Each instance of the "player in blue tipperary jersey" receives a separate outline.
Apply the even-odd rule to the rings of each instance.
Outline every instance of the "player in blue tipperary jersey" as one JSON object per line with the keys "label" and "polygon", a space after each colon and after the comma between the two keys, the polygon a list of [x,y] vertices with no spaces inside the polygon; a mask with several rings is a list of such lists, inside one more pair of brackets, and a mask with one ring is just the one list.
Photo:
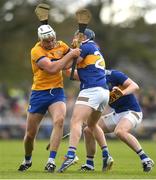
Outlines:
{"label": "player in blue tipperary jersey", "polygon": [[[105,62],[103,57],[97,45],[94,41],[95,36],[94,32],[90,29],[86,29],[84,33],[83,40],[80,46],[81,52],[79,59],[78,57],[77,72],[79,77],[80,83],[80,91],[75,104],[71,120],[70,133],[68,152],[67,153],[64,161],[58,172],[62,172],[76,162],[76,149],[78,145],[81,136],[81,132],[83,123],[86,123],[88,127],[93,134],[95,138],[100,146],[102,150],[103,164],[103,170],[112,166],[113,160],[108,151],[108,148],[106,143],[104,134],[102,130],[97,123],[105,107],[108,103],[109,99],[109,91],[107,87],[106,81],[105,68]],[[78,30],[75,35],[76,39],[79,34]]]}
{"label": "player in blue tipperary jersey", "polygon": [[[119,71],[115,70],[108,70],[107,69],[106,74],[107,83],[112,94],[110,93],[113,97],[114,98],[110,97],[109,108],[109,112],[111,112],[107,114],[102,116],[99,121],[98,124],[102,129],[105,133],[110,133],[114,132],[117,137],[125,143],[138,155],[141,160],[142,165],[143,167],[143,171],[148,172],[151,170],[154,165],[154,163],[143,150],[140,144],[136,138],[131,134],[131,130],[141,123],[142,119],[142,112],[139,103],[134,94],[135,91],[139,89],[138,85],[125,74]],[[81,166],[81,170],[85,171],[90,170],[94,170],[94,164],[93,159],[95,154],[96,148],[95,140],[92,133],[88,127],[84,127],[84,132],[86,147],[87,155],[86,164],[85,164]],[[118,95],[117,97],[112,93],[121,92],[119,97]]]}

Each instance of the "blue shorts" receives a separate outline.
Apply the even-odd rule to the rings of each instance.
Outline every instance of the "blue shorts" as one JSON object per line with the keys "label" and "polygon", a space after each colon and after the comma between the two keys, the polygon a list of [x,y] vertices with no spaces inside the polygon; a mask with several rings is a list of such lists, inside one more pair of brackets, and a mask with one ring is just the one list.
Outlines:
{"label": "blue shorts", "polygon": [[36,91],[38,90],[33,90],[31,94],[30,99],[28,110],[31,113],[36,113],[45,114],[48,109],[49,106],[54,103],[60,101],[65,102],[66,100],[65,93],[64,95],[64,90],[61,88],[53,88],[55,89],[42,90]]}

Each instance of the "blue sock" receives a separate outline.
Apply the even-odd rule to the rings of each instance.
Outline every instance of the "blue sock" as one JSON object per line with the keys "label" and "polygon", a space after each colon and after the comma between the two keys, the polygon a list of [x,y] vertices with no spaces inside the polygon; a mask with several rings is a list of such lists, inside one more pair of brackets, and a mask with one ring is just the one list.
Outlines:
{"label": "blue sock", "polygon": [[55,151],[50,151],[49,159],[50,158],[55,159],[57,152]]}
{"label": "blue sock", "polygon": [[25,161],[27,162],[31,162],[32,158],[32,155],[25,155]]}
{"label": "blue sock", "polygon": [[76,147],[72,147],[71,145],[68,149],[67,156],[71,158],[74,158],[75,157]]}
{"label": "blue sock", "polygon": [[109,154],[108,147],[106,146],[104,146],[100,149],[102,149],[102,157],[104,158],[109,156]]}
{"label": "blue sock", "polygon": [[86,163],[87,164],[94,167],[94,160],[93,162],[94,156],[87,156]]}
{"label": "blue sock", "polygon": [[140,150],[136,152],[140,158],[142,160],[147,159],[145,158],[149,158],[148,157],[142,149],[140,149]]}

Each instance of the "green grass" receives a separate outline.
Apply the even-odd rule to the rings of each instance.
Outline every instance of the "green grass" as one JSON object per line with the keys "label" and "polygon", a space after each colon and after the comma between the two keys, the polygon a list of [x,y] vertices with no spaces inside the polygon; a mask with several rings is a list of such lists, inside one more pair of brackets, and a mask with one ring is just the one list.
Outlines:
{"label": "green grass", "polygon": [[[80,160],[77,164],[69,168],[68,170],[61,174],[56,172],[52,174],[44,172],[44,167],[48,158],[49,152],[45,150],[46,145],[48,141],[37,141],[35,147],[33,154],[33,165],[29,171],[25,172],[17,172],[18,167],[23,159],[23,141],[15,141],[11,140],[7,141],[2,141],[1,139],[0,144],[0,178],[3,179],[156,179],[156,168],[154,167],[152,172],[148,173],[144,173],[141,166],[140,161],[136,154],[126,146],[126,145],[119,141],[108,141],[109,150],[115,161],[112,170],[107,172],[101,172],[102,163],[101,156],[101,151],[98,147],[95,159],[95,172],[79,172],[78,170],[85,161],[85,150],[83,140],[78,147],[77,154]],[[149,154],[152,159],[156,162],[156,147],[155,142],[151,141],[140,141],[145,151]],[[57,168],[59,168],[63,160],[63,157],[67,150],[68,145],[68,141],[62,141],[56,160]]]}

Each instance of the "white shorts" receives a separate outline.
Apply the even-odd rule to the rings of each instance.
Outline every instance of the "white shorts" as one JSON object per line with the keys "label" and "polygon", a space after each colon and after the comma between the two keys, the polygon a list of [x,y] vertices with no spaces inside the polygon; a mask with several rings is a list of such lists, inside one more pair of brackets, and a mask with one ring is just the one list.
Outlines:
{"label": "white shorts", "polygon": [[119,122],[121,118],[125,118],[129,120],[132,123],[133,127],[133,128],[137,126],[137,125],[141,123],[143,115],[142,112],[130,111],[124,111],[126,112],[117,113],[113,112],[107,115],[103,116],[102,117],[105,124],[107,128],[110,132],[113,132],[116,126]]}
{"label": "white shorts", "polygon": [[79,104],[86,105],[92,108],[97,111],[103,112],[104,108],[108,103],[109,99],[109,90],[105,89],[101,87],[95,87],[86,89],[80,91],[77,99],[75,104]]}

